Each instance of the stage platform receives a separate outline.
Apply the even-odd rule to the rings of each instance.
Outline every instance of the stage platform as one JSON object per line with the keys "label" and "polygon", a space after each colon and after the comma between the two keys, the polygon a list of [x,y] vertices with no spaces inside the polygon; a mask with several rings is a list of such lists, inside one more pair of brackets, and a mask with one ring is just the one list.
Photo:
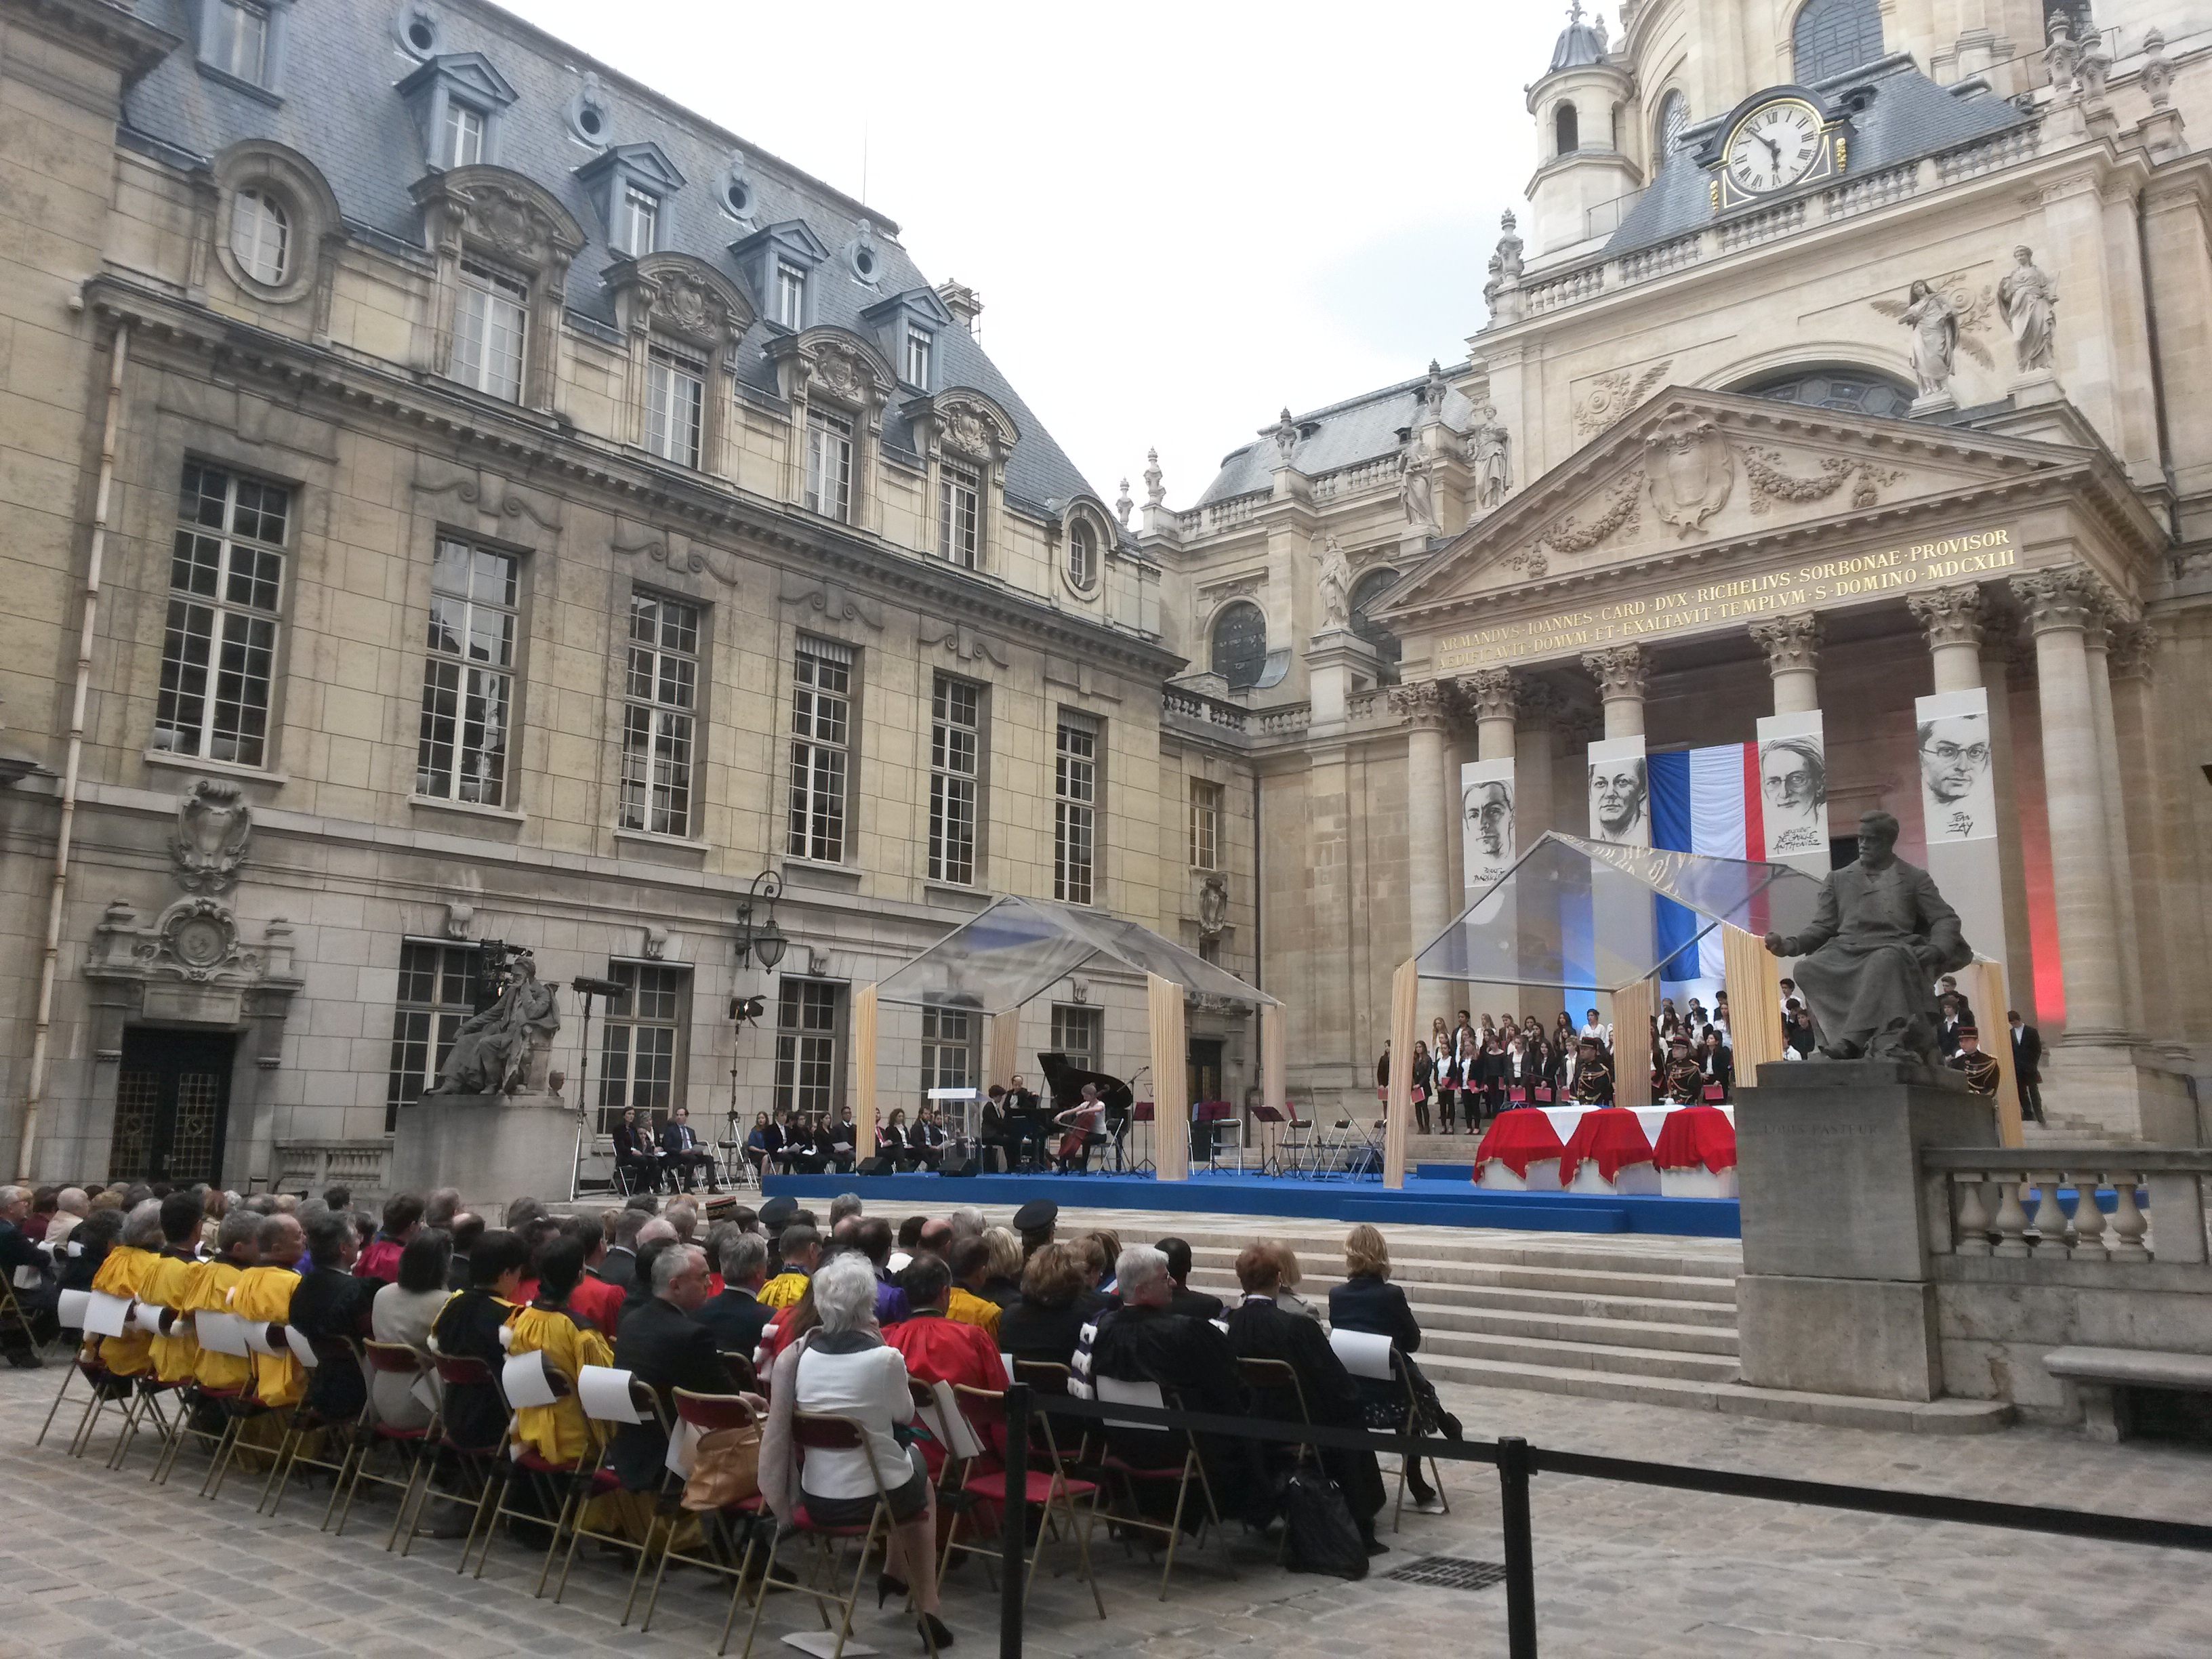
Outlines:
{"label": "stage platform", "polygon": [[1194,1172],[1187,1182],[1161,1182],[1148,1175],[997,1175],[947,1178],[919,1172],[885,1176],[776,1175],[766,1176],[764,1194],[824,1200],[842,1192],[855,1192],[872,1206],[908,1205],[935,1213],[965,1204],[1001,1212],[1043,1197],[1069,1206],[1323,1218],[1377,1224],[1420,1224],[1602,1234],[1625,1233],[1734,1238],[1741,1237],[1737,1200],[1540,1192],[1516,1193],[1484,1190],[1473,1185],[1471,1165],[1428,1164],[1409,1176],[1403,1191],[1391,1192],[1377,1182],[1265,1177],[1231,1171]]}

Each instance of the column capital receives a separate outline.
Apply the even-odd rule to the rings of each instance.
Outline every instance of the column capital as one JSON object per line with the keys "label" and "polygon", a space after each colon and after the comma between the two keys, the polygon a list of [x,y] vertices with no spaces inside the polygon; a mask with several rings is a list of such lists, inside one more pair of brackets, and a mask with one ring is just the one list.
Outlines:
{"label": "column capital", "polygon": [[2114,679],[2134,678],[2148,682],[2153,678],[2154,660],[2160,645],[2159,636],[2154,626],[2140,621],[2122,621],[2110,625],[2107,651],[2109,672]]}
{"label": "column capital", "polygon": [[2057,631],[2084,632],[2101,620],[2107,592],[2094,574],[2084,566],[2071,566],[2026,574],[2010,579],[2011,590],[2027,611],[2032,632],[2038,636]]}
{"label": "column capital", "polygon": [[1455,683],[1462,706],[1470,710],[1478,720],[1516,720],[1520,691],[1511,670],[1495,666],[1459,678]]}
{"label": "column capital", "polygon": [[1982,647],[1986,624],[1991,620],[1993,606],[1978,584],[1962,583],[1910,595],[1906,601],[1909,611],[1920,626],[1930,651],[1953,647]]}
{"label": "column capital", "polygon": [[1825,629],[1820,614],[1809,611],[1756,620],[1747,625],[1749,637],[1765,652],[1771,674],[1797,671],[1816,671]]}
{"label": "column capital", "polygon": [[1443,685],[1431,679],[1392,688],[1388,692],[1389,704],[1394,713],[1401,716],[1410,728],[1443,729],[1450,712]]}
{"label": "column capital", "polygon": [[1642,647],[1630,644],[1585,653],[1581,657],[1582,666],[1594,678],[1605,701],[1640,700],[1645,696],[1650,660]]}

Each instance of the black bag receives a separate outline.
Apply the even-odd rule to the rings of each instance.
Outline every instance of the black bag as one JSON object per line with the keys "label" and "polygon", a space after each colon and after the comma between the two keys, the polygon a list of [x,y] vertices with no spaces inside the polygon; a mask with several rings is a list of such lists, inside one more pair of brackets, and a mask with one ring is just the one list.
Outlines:
{"label": "black bag", "polygon": [[1285,1564],[1292,1571],[1327,1574],[1355,1582],[1368,1576],[1370,1560],[1366,1545],[1340,1490],[1327,1477],[1310,1468],[1299,1468],[1285,1477],[1279,1490],[1287,1537]]}

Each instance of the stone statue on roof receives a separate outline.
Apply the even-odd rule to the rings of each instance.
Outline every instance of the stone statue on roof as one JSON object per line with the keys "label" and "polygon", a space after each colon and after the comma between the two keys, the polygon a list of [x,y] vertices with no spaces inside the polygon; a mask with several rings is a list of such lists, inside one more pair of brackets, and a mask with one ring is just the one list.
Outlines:
{"label": "stone statue on roof", "polygon": [[1351,573],[1348,561],[1334,535],[1327,537],[1322,547],[1313,554],[1319,565],[1317,585],[1323,629],[1346,628],[1351,623],[1349,596]]}
{"label": "stone statue on roof", "polygon": [[1277,447],[1280,464],[1286,465],[1291,463],[1293,451],[1300,435],[1298,426],[1288,408],[1285,407],[1281,411],[1277,424],[1262,430],[1262,435],[1272,438]]}
{"label": "stone statue on roof", "polygon": [[1468,459],[1475,475],[1476,505],[1484,511],[1493,509],[1501,505],[1510,487],[1510,434],[1498,420],[1494,406],[1484,405],[1480,422],[1468,438]]}
{"label": "stone statue on roof", "polygon": [[1417,432],[1409,428],[1405,430],[1401,454],[1400,502],[1411,527],[1435,532],[1441,529],[1435,511],[1432,475],[1433,463]]}
{"label": "stone statue on roof", "polygon": [[2056,287],[2051,277],[2034,264],[2032,248],[2023,246],[2014,248],[2015,264],[1997,284],[1997,298],[2015,345],[2017,368],[2023,373],[2054,367]]}

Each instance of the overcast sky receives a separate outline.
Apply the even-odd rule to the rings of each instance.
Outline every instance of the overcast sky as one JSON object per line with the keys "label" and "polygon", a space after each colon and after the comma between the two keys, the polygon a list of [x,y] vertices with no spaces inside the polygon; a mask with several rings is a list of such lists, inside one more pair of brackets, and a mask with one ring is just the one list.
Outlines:
{"label": "overcast sky", "polygon": [[981,335],[994,358],[1106,501],[1127,476],[1140,503],[1145,451],[1159,448],[1170,504],[1188,506],[1227,454],[1289,404],[1301,412],[1460,359],[1485,313],[1480,290],[1501,209],[1517,205],[1535,154],[1522,88],[1545,69],[1565,11],[1547,5],[1226,3],[1222,0],[1051,6],[984,0],[940,9],[866,0],[782,6],[685,0],[506,0],[521,15],[890,216],[932,282],[958,278],[985,301]]}

